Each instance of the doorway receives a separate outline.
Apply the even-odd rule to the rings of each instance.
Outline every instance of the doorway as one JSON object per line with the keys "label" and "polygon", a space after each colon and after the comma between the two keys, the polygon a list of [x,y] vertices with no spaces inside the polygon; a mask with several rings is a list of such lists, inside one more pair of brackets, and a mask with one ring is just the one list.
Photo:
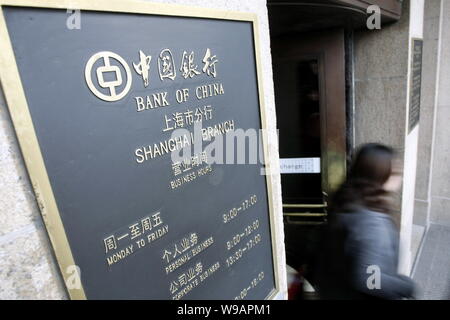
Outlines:
{"label": "doorway", "polygon": [[323,31],[284,35],[272,39],[272,53],[277,122],[279,133],[279,144],[286,253],[287,264],[313,278],[315,256],[320,240],[323,227],[326,223],[329,195],[338,187],[345,177],[346,171],[346,84],[345,61],[345,40],[343,28]]}

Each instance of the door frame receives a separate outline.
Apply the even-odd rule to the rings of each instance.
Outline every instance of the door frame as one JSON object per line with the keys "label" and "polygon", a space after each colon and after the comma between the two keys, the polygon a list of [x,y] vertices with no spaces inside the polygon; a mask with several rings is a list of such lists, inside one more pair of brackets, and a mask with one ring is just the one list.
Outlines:
{"label": "door frame", "polygon": [[[345,58],[345,34],[344,29],[336,29],[317,32],[311,32],[304,34],[286,35],[272,40],[272,54],[273,60],[282,61],[288,61],[310,59],[317,59],[318,61],[321,126],[321,157],[322,189],[324,193],[324,205],[326,210],[329,194],[336,190],[346,177],[346,155],[347,151],[346,144],[346,81]],[[299,204],[297,208],[306,209],[304,204]]]}

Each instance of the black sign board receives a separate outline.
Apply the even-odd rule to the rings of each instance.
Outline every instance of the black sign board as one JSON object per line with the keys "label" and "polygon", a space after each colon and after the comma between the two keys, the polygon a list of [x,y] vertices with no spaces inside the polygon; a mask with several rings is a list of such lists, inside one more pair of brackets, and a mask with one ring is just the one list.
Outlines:
{"label": "black sign board", "polygon": [[421,92],[422,70],[422,63],[423,41],[422,39],[413,39],[412,48],[412,54],[411,73],[410,86],[409,121],[409,131],[410,133],[419,122],[420,118],[420,110]]}
{"label": "black sign board", "polygon": [[[243,148],[226,146],[241,131],[258,133],[264,125],[258,68],[255,19],[252,15],[224,13],[201,12],[196,16],[189,16],[192,10],[133,2],[128,10],[126,1],[105,7],[85,1],[72,1],[81,6],[82,11],[63,9],[50,0],[48,7],[3,5],[0,24],[2,41],[9,38],[1,57],[2,61],[16,61],[2,72],[2,84],[34,188],[71,298],[106,299],[263,299],[272,297],[278,289],[274,259],[272,213],[268,181],[261,158],[254,163],[235,164]],[[249,136],[244,148],[246,157],[251,158]]]}

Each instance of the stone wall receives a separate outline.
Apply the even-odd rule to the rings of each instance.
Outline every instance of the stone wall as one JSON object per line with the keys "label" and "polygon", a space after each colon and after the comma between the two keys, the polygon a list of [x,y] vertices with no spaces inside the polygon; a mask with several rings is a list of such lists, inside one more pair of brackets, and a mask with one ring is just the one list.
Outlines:
{"label": "stone wall", "polygon": [[429,216],[431,223],[436,223],[450,226],[450,220],[450,136],[449,132],[450,112],[450,1],[443,1],[442,5],[441,20],[442,18],[441,26],[438,68],[437,101],[435,109],[434,131],[432,140],[433,146],[431,165],[431,180],[430,199],[431,203]]}
{"label": "stone wall", "polygon": [[355,33],[354,51],[355,111],[355,142],[356,146],[369,142],[379,142],[395,147],[403,161],[403,187],[397,198],[396,216],[400,226],[400,249],[399,272],[406,274],[410,274],[412,263],[411,244],[415,194],[418,137],[419,125],[409,133],[408,129],[409,89],[412,38],[423,38],[423,22],[424,0],[418,0],[403,1],[402,16],[399,22],[389,25],[385,25],[379,30],[363,30]]}
{"label": "stone wall", "polygon": [[67,297],[53,254],[51,247],[27,174],[4,98],[1,91],[0,106],[0,250],[0,299],[59,299]]}
{"label": "stone wall", "polygon": [[429,221],[430,193],[430,187],[431,183],[430,176],[430,170],[431,166],[433,133],[435,114],[436,92],[436,77],[438,66],[438,52],[440,36],[440,18],[441,0],[425,0],[424,25],[423,72],[422,80],[421,103],[418,160],[416,184],[414,223],[425,227]]}
{"label": "stone wall", "polygon": [[[409,9],[408,2],[404,2],[401,20],[392,24],[382,26],[381,30],[369,30],[365,29],[355,32],[354,41],[354,73],[355,117],[354,122],[355,146],[357,147],[362,144],[372,142],[384,143],[393,147],[403,156],[405,145],[406,111],[407,99],[408,69],[408,59],[409,51],[408,47],[409,33]],[[401,210],[401,199],[398,199],[396,208],[399,214]]]}

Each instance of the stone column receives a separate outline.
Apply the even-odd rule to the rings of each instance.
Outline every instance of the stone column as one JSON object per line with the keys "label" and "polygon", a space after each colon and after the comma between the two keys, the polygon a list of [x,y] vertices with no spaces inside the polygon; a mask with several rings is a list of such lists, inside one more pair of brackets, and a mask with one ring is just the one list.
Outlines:
{"label": "stone column", "polygon": [[380,142],[394,147],[400,154],[404,162],[404,170],[403,187],[397,202],[397,216],[401,226],[400,271],[406,274],[410,274],[411,264],[411,236],[414,201],[418,132],[418,126],[410,133],[408,127],[409,94],[409,81],[411,65],[411,44],[412,38],[422,38],[424,0],[403,1],[402,17],[399,22],[382,27],[381,30],[364,30],[355,32],[355,62],[355,138],[356,146],[370,142]]}

